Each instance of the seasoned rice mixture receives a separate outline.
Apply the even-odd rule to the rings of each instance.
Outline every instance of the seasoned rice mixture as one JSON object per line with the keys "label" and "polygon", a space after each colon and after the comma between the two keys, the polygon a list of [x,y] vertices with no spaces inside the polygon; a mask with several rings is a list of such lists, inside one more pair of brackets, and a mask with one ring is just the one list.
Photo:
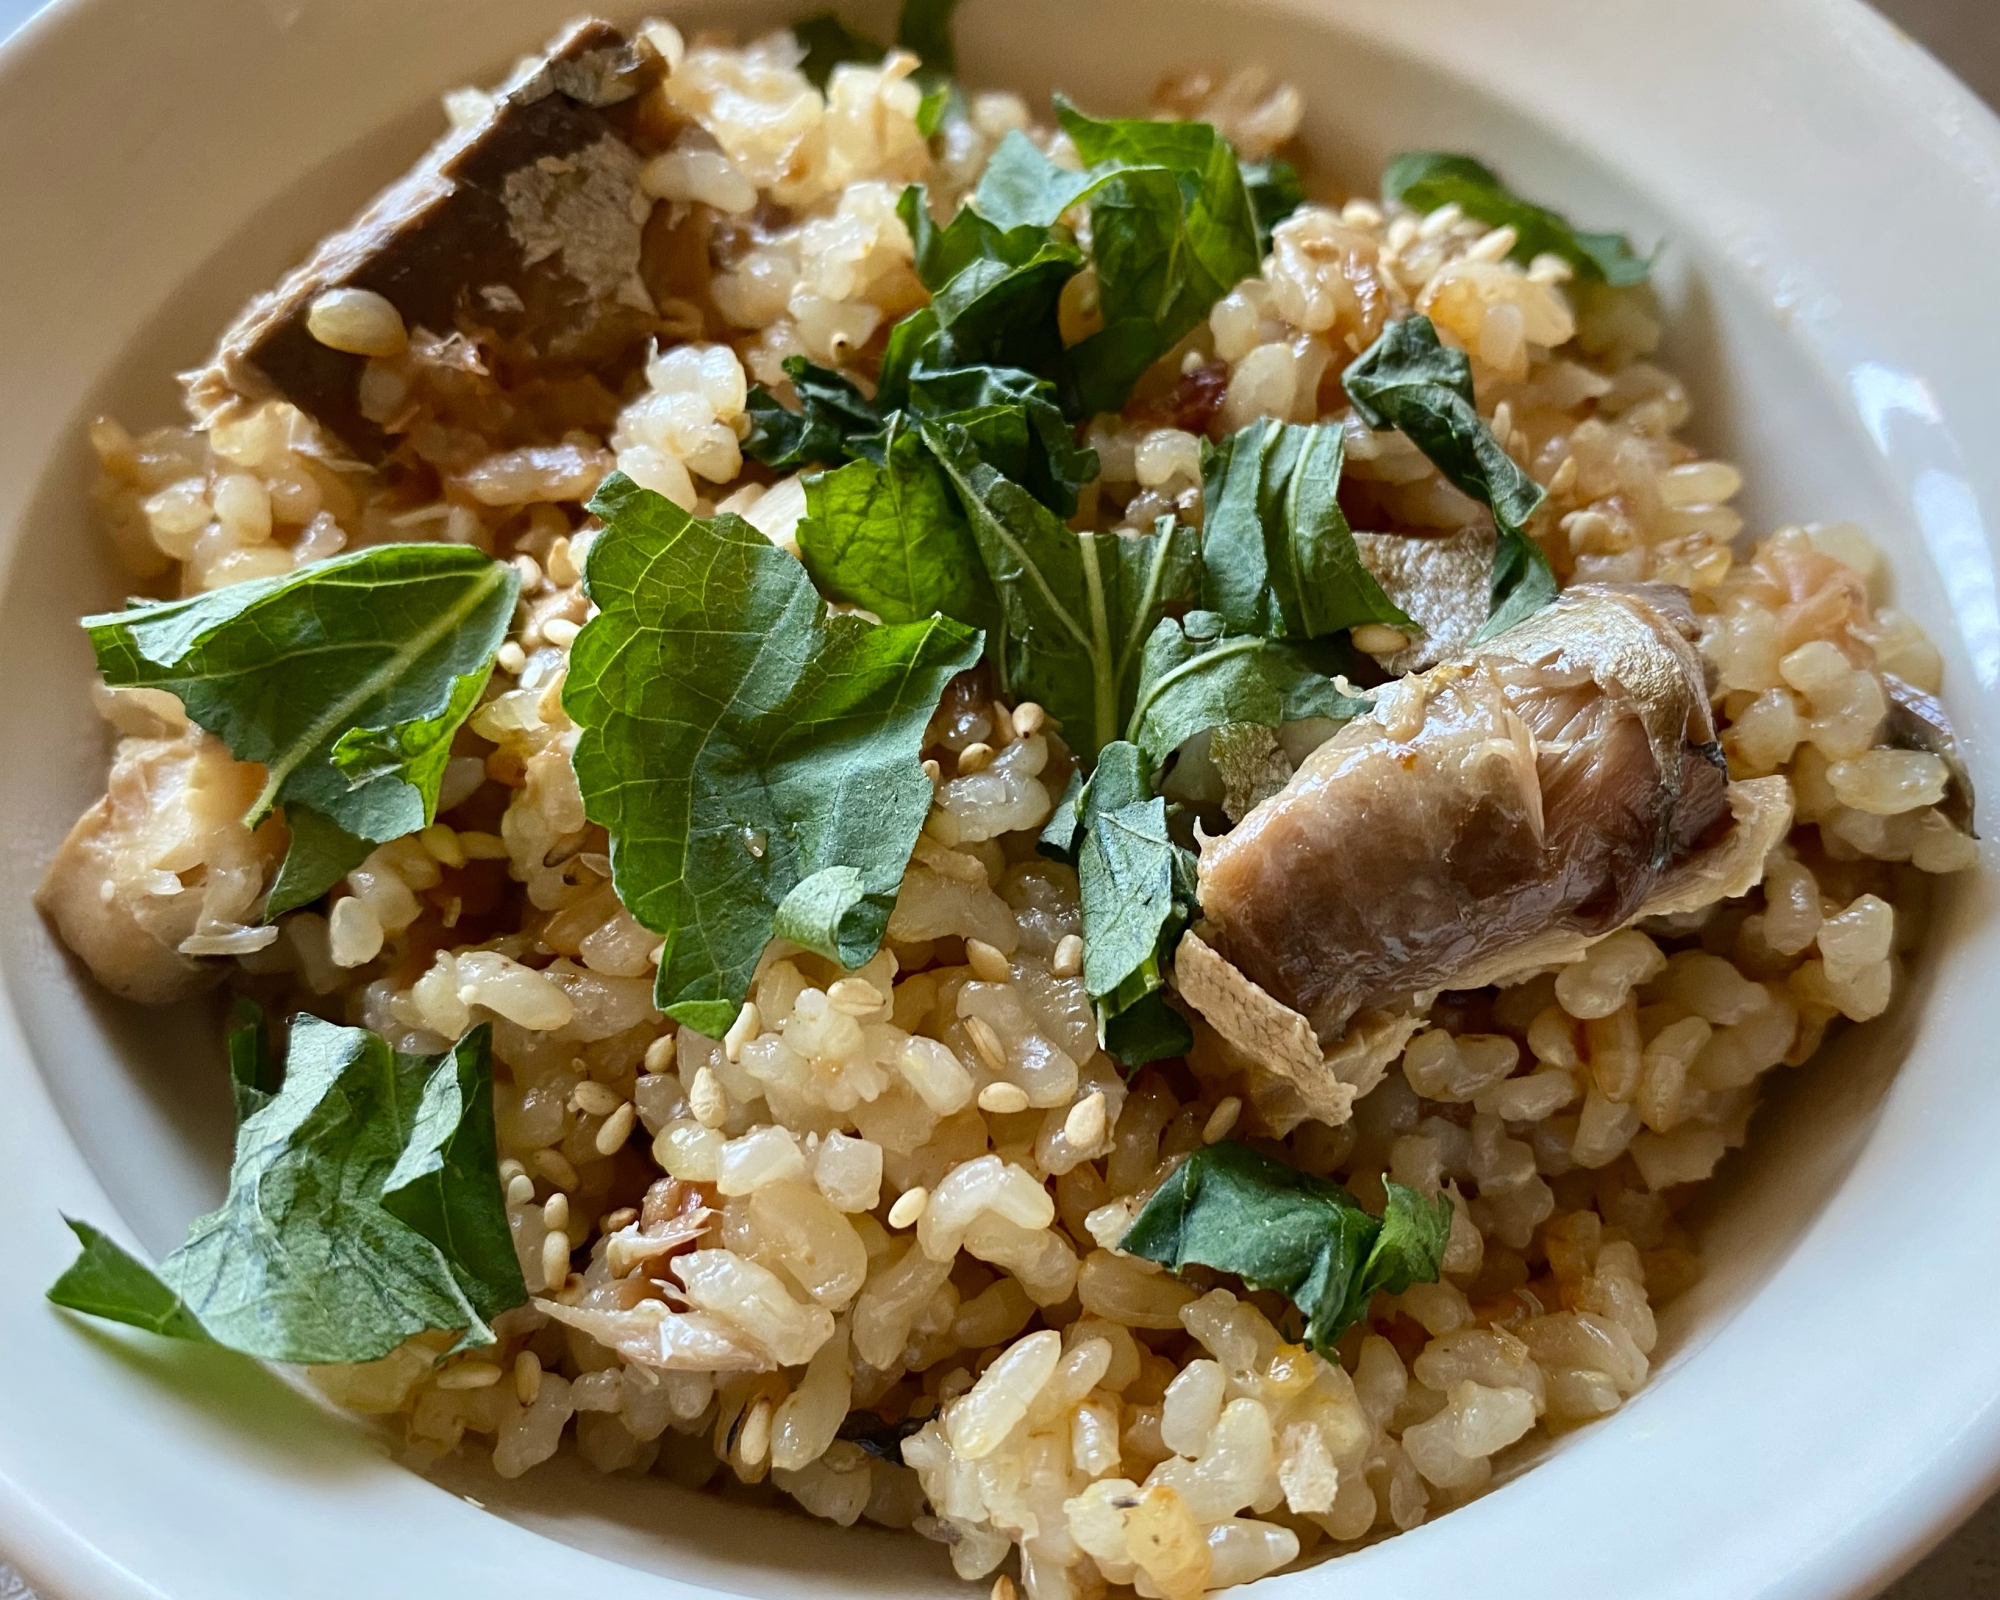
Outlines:
{"label": "seasoned rice mixture", "polygon": [[[615,676],[646,635],[619,636],[610,529],[749,526],[787,556],[726,544],[763,585],[821,583],[827,650],[921,626],[828,572],[811,520],[832,527],[839,452],[787,460],[784,430],[829,382],[873,405],[899,323],[948,298],[925,254],[1003,149],[1072,175],[1100,158],[1014,93],[957,91],[905,48],[825,62],[822,24],[742,43],[651,23],[626,51],[649,74],[626,96],[555,82],[620,133],[507,178],[561,260],[596,250],[610,341],[557,362],[411,312],[381,287],[309,284],[300,340],[353,359],[358,378],[337,404],[262,349],[263,392],[225,357],[194,383],[198,426],[94,425],[99,509],[135,580],[164,597],[213,596],[383,546],[450,544],[497,578],[491,677],[428,744],[402,726],[394,759],[431,798],[392,832],[313,845],[277,764],[202,694],[161,688],[157,637],[97,700],[119,737],[107,790],[52,867],[42,904],[103,983],[145,1002],[222,982],[274,1019],[317,1017],[427,1059],[487,1038],[498,1191],[520,1284],[472,1317],[395,1324],[374,1360],[302,1360],[327,1396],[395,1424],[415,1465],[474,1451],[514,1478],[568,1446],[602,1472],[763,1486],[821,1518],[914,1530],[997,1595],[1195,1597],[1420,1524],[1480,1493],[1521,1453],[1616,1410],[1646,1382],[1660,1308],[1700,1275],[1700,1243],[1678,1219],[1749,1128],[1766,1076],[1893,1004],[1936,877],[1974,865],[1968,798],[1936,702],[1940,655],[1889,598],[1882,555],[1849,524],[1748,530],[1731,506],[1743,474],[1679,441],[1691,399],[1652,358],[1661,313],[1634,255],[1588,271],[1535,220],[1495,224],[1480,203],[1295,195],[1164,352],[1145,351],[1119,405],[1091,414],[1063,395],[1050,524],[1160,542],[1218,528],[1219,447],[1257,428],[1339,448],[1337,509],[1392,615],[1252,638],[1336,645],[1309,715],[1218,716],[1150,757],[1142,798],[1202,873],[1139,986],[1171,1048],[1122,1047],[1078,873],[1092,871],[1072,776],[1111,760],[1103,725],[1032,694],[989,643],[933,639],[900,773],[922,771],[913,848],[806,933],[800,895],[756,925],[745,986],[671,986],[717,906],[691,853],[679,908],[628,892],[659,846],[633,810],[661,783],[694,818],[739,769],[647,754],[730,667],[727,638],[650,696]],[[1334,998],[1251,960],[1267,900],[1225,909],[1221,874],[1304,802],[1358,736],[1419,742],[1478,671],[1513,693],[1503,648],[1477,636],[1511,511],[1474,491],[1356,361],[1420,317],[1468,365],[1478,424],[1526,485],[1525,538],[1578,609],[1639,593],[1653,649],[1686,650],[1696,698],[1667,734],[1706,811],[1615,908],[1568,906],[1570,936]],[[1436,1250],[1368,1277],[1344,1316],[1279,1267],[1137,1246],[1172,1183],[1192,1219],[1228,1169],[1267,1202],[1292,1181],[1333,1219],[1433,1218]],[[1153,115],[1212,126],[1256,196],[1301,124],[1301,93],[1249,67],[1192,70],[1160,86]],[[1077,256],[1052,303],[1062,346],[1073,354],[1114,320],[1105,204],[1061,207]],[[301,1092],[300,1019],[285,1087],[232,1035],[246,1138]],[[226,1337],[222,1310],[167,1264],[177,1312],[257,1355],[346,1348]],[[806,790],[844,780],[787,747],[757,758]],[[629,250],[590,208],[623,181],[637,199]],[[446,97],[461,133],[495,117],[510,90]],[[468,289],[501,321],[535,297],[514,278]],[[1560,736],[1530,728],[1527,760],[1598,737],[1582,712]],[[714,626],[733,639],[806,627],[791,610]],[[299,900],[273,889],[312,846],[329,859]],[[742,864],[783,852],[778,825],[737,829]],[[970,468],[929,443],[985,540]],[[1338,865],[1390,848],[1359,827],[1328,844]],[[1279,945],[1332,925],[1311,903]],[[1525,825],[1556,837],[1553,789]],[[1150,613],[1195,639],[1194,609]],[[619,757],[618,716],[648,729]],[[874,943],[846,931],[874,903]]]}

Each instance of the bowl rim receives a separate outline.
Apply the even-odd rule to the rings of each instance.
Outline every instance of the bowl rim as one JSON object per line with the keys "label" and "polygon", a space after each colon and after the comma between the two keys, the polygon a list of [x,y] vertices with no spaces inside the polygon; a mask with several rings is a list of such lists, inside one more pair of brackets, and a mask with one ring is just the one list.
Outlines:
{"label": "bowl rim", "polygon": [[[1837,1529],[1774,1513],[1765,1528],[1780,1555],[1763,1561],[1738,1592],[1771,1600],[1815,1600],[1868,1593],[1913,1561],[2000,1484],[2000,1317],[1986,1316],[1995,1333],[1967,1335],[1952,1347],[1952,1376],[1924,1375],[1931,1408],[1911,1429],[1891,1489],[1864,1496],[1849,1472],[1829,1462],[1820,1485],[1837,1504],[1866,1508]],[[1789,27],[1812,56],[1814,105],[1848,99],[1885,133],[1912,180],[1981,212],[2000,240],[2000,120],[1930,55],[1858,0],[1769,0],[1754,23],[1736,16],[1735,0],[1684,0],[1669,16],[1651,17],[1640,0],[1602,0],[1602,9],[1661,28],[1678,48],[1701,34],[1778,41]],[[384,1529],[417,1529],[451,1559],[392,1581],[435,1582],[426,1592],[445,1596],[538,1578],[605,1597],[697,1599],[717,1592],[626,1567],[482,1514],[402,1471],[386,1473],[358,1434],[301,1444],[323,1471],[352,1474],[353,1495],[337,1503],[381,1513]],[[160,1588],[133,1564],[131,1543],[48,1503],[34,1484],[35,1467],[66,1444],[0,1427],[0,1525],[22,1570],[57,1594],[118,1600],[189,1592]],[[0,1160],[29,1179],[22,1189],[111,1224],[117,1215],[49,1096],[9,992],[0,993],[0,1082],[15,1105],[0,1125]],[[1421,1567],[1442,1533],[1499,1532],[1504,1495],[1463,1506],[1449,1519],[1313,1570],[1316,1591],[1386,1595],[1427,1594]],[[1417,54],[1432,47],[1427,31],[1473,15],[1480,0],[1425,0],[1373,16],[1366,0],[1237,0],[1243,9],[1364,28],[1387,47]],[[129,0],[55,0],[0,44],[0,104],[85,35],[133,10]],[[1804,1256],[1836,1249],[1842,1233],[1868,1234],[1845,1197],[1864,1173],[1888,1160],[1878,1126],[1841,1189],[1736,1321],[1768,1325],[1770,1291],[1808,1271]],[[163,1406],[144,1416],[146,1428],[174,1438],[184,1465],[223,1472],[240,1488],[241,1441],[213,1430],[188,1436],[184,1414]],[[39,1293],[67,1252],[38,1217],[32,1242],[0,1245],[27,1290],[5,1290],[19,1314],[44,1314]],[[1959,1014],[1990,1040],[2000,1009],[1962,972],[1948,993]],[[315,1553],[329,1594],[345,1581],[391,1591],[345,1548]],[[87,1340],[113,1364],[143,1362],[137,1337],[91,1329]],[[1990,549],[2000,500],[1994,477],[1969,473]],[[1715,1593],[1666,1573],[1639,1577],[1646,1597]],[[1648,1389],[1625,1412],[1665,1435],[1673,1425],[1655,1417],[1667,1394]],[[299,1402],[276,1385],[256,1405],[274,1424],[297,1418]],[[1719,1493],[1752,1494],[1758,1473],[1743,1461],[1724,1464]],[[2000,1177],[1984,1179],[1973,1215],[2000,1220]],[[1991,946],[1994,852],[1987,848],[1979,911]],[[1526,8],[1543,19],[1581,12],[1592,0],[1535,0]],[[197,1389],[210,1375],[197,1351],[174,1367]],[[1467,46],[1439,52],[1450,69],[1479,78]],[[1919,1125],[1935,1115],[1899,1096],[1889,1111]],[[1980,703],[1994,702],[1996,685],[1980,658]],[[1979,1230],[1962,1221],[1951,1238],[1977,1243]],[[1956,415],[1948,394],[1938,404],[1944,423]],[[1544,1551],[1541,1579],[1561,1579]],[[1940,1017],[1924,1017],[1918,1036],[1934,1033]],[[1837,329],[1821,353],[1839,359]],[[1996,318],[1980,328],[1994,346]]]}

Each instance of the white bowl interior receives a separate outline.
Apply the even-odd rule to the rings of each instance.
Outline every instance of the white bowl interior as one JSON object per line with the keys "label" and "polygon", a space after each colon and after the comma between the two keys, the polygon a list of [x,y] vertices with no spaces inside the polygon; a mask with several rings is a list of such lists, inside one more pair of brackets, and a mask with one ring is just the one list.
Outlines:
{"label": "white bowl interior", "polygon": [[[19,166],[29,107],[0,97],[0,240],[58,229],[75,255],[29,251],[0,325],[23,340],[5,360],[0,671],[29,690],[0,701],[0,810],[9,822],[1,871],[0,971],[29,1058],[89,1177],[67,1157],[60,1195],[32,1194],[33,1251],[7,1257],[32,1296],[64,1255],[58,1201],[163,1253],[220,1193],[230,1127],[213,1003],[144,1011],[97,993],[26,906],[42,864],[74,815],[101,790],[107,742],[85,696],[91,662],[76,616],[117,603],[122,580],[90,517],[86,420],[109,411],[136,428],[178,416],[172,373],[201,359],[227,316],[412,158],[441,125],[435,91],[494,75],[570,9],[538,0],[394,11],[384,2],[321,9],[235,6],[188,24],[184,40],[111,4],[72,5],[28,44],[54,61],[130,27],[156,52],[143,72],[119,49],[105,60],[113,85],[166,120],[120,120],[82,151],[68,181],[108,218],[88,228],[65,195]],[[1741,506],[1753,531],[1816,518],[1861,521],[1891,551],[1896,602],[1923,620],[1947,653],[1947,691],[1990,795],[1994,790],[1992,567],[1976,517],[1993,495],[1958,469],[1972,530],[1939,514],[1939,390],[1911,389],[1892,360],[1843,362],[1850,323],[1812,300],[1811,276],[1770,245],[1747,201],[1702,211],[1628,157],[1577,137],[1604,122],[1600,107],[1537,104],[1503,71],[1486,83],[1447,47],[1426,55],[1409,47],[1470,13],[1441,3],[1390,26],[1354,8],[1118,0],[970,0],[959,28],[971,79],[1041,95],[1058,86],[1091,108],[1137,110],[1158,72],[1193,62],[1265,62],[1305,88],[1316,190],[1367,189],[1386,154],[1413,147],[1475,150],[1526,191],[1590,222],[1666,243],[1658,280],[1672,316],[1664,362],[1685,377],[1698,406],[1693,438],[1747,470]],[[1617,1473],[1679,1399],[1720,1380],[1704,1349],[1776,1285],[1787,1259],[1837,1195],[1860,1202],[1922,1170],[1907,1153],[1863,1180],[1886,1089],[1946,1005],[1969,1017],[1975,945],[1992,943],[1991,881],[1942,895],[1933,943],[1896,1011],[1778,1086],[1705,1213],[1706,1280],[1665,1315],[1655,1383],[1630,1407],[1559,1450]],[[477,1464],[452,1465],[443,1481],[528,1530],[684,1582],[755,1595],[944,1592],[951,1579],[935,1546],[690,1494],[658,1480],[601,1479],[566,1459],[508,1485]],[[183,1419],[280,1446],[350,1430],[239,1363],[69,1325],[38,1329],[36,1344],[66,1341],[132,1383],[166,1382]],[[1403,1541],[1272,1591],[1344,1593],[1365,1574],[1375,1593],[1420,1593],[1476,1518],[1552,1516],[1536,1475]],[[269,77],[228,87],[228,109],[181,103],[145,78],[197,70],[207,93],[236,69]],[[1957,1091],[1927,1055],[1911,1063],[1895,1093],[1917,1108]],[[746,28],[794,9],[761,2],[670,11]],[[372,1456],[326,1444],[332,1474],[376,1472]],[[73,1521],[81,1483],[38,1483]],[[187,1570],[169,1532],[144,1547],[174,1572]],[[1951,1509],[1937,1502],[1913,1520],[1920,1533]],[[1846,11],[1793,6],[1826,27]],[[269,1448],[251,1445],[256,1471],[278,1470]],[[1542,19],[1575,18],[1577,7],[1532,6]],[[1972,336],[1994,349],[1992,313]]]}

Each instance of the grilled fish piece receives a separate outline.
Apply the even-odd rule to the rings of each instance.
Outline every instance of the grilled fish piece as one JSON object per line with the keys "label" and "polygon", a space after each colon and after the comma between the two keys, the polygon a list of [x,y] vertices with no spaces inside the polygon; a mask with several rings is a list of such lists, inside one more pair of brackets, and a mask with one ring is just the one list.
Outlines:
{"label": "grilled fish piece", "polygon": [[502,352],[517,375],[576,369],[636,344],[659,320],[639,270],[649,203],[637,185],[644,158],[631,142],[630,113],[663,69],[657,55],[598,19],[575,22],[496,90],[485,113],[442,138],[420,162],[241,315],[225,333],[209,366],[189,377],[189,399],[197,416],[207,419],[239,402],[283,398],[300,407],[361,458],[379,461],[391,443],[361,405],[360,384],[367,359],[320,345],[305,326],[311,303],[328,289],[354,287],[380,293],[395,305],[408,328],[443,337],[462,332]]}
{"label": "grilled fish piece", "polygon": [[[1577,585],[1529,621],[1467,655],[1387,687],[1374,708],[1312,754],[1286,787],[1204,851],[1199,875],[1205,925],[1184,941],[1176,966],[1183,994],[1234,1044],[1261,1058],[1286,1057],[1300,1070],[1352,1031],[1392,1038],[1381,1020],[1420,1012],[1445,988],[1475,988],[1559,962],[1639,916],[1696,908],[1755,885],[1764,853],[1790,822],[1785,780],[1729,785],[1721,763],[1686,593],[1666,585]],[[1357,1090],[1381,1065],[1370,1057],[1342,1068]]]}
{"label": "grilled fish piece", "polygon": [[1884,732],[1893,746],[1934,754],[1944,761],[1949,774],[1944,800],[1936,809],[1955,827],[1976,839],[1974,824],[1975,799],[1972,780],[1959,749],[1955,733],[1940,701],[1894,674],[1883,673],[1881,678],[1890,704]]}

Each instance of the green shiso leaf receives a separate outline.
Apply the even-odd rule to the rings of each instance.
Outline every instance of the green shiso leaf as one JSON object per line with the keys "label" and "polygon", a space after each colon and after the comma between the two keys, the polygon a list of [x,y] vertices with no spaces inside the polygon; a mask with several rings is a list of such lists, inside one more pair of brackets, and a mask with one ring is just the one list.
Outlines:
{"label": "green shiso leaf", "polygon": [[283,1082],[241,1126],[224,1206],[193,1224],[186,1243],[152,1271],[82,1224],[74,1224],[85,1253],[49,1292],[55,1303],[177,1337],[204,1338],[260,1358],[293,1363],[351,1363],[378,1359],[420,1331],[452,1331],[468,1346],[491,1343],[490,1319],[528,1297],[511,1242],[497,1168],[487,1027],[476,1028],[443,1056],[402,1056],[376,1034],[303,1015],[293,1018]]}
{"label": "green shiso leaf", "polygon": [[1392,324],[1346,369],[1341,381],[1356,409],[1372,429],[1392,425],[1410,439],[1452,484],[1490,509],[1498,533],[1489,616],[1479,638],[1497,636],[1554,600],[1558,586],[1545,554],[1527,532],[1527,523],[1544,499],[1544,490],[1518,466],[1482,421],[1475,407],[1470,361],[1463,352],[1442,345],[1429,318],[1413,314]]}
{"label": "green shiso leaf", "polygon": [[247,581],[184,600],[145,604],[83,620],[107,685],[158,687],[176,695],[197,724],[220,737],[238,760],[264,764],[268,782],[244,821],[253,826],[281,805],[296,838],[274,891],[278,911],[316,899],[367,852],[364,841],[387,842],[431,823],[453,737],[477,703],[512,615],[521,579],[514,568],[467,547],[447,544],[382,545],[333,558],[282,576]]}
{"label": "green shiso leaf", "polygon": [[[793,932],[823,930],[814,948],[838,960],[877,946],[933,791],[918,762],[924,730],[947,681],[979,659],[980,631],[943,617],[883,626],[828,612],[801,564],[732,514],[701,521],[616,473],[590,503],[605,525],[586,558],[585,588],[600,609],[573,645],[563,704],[582,730],[573,759],[588,817],[608,828],[617,893],[634,917],[665,940],[655,993],[662,1009],[693,1028],[719,1037],[736,1013],[783,907]],[[836,867],[858,874],[858,899],[827,879],[794,902],[801,885]],[[831,927],[828,906],[843,904]]]}
{"label": "green shiso leaf", "polygon": [[1326,1355],[1342,1332],[1365,1317],[1375,1290],[1399,1291],[1416,1282],[1437,1281],[1453,1215],[1449,1197],[1431,1199],[1391,1181],[1385,1218],[1374,1218],[1339,1184],[1301,1172],[1239,1143],[1222,1142],[1197,1149],[1163,1182],[1132,1222],[1119,1248],[1178,1271],[1195,1264],[1234,1274],[1250,1288],[1284,1293],[1305,1317],[1304,1342]]}
{"label": "green shiso leaf", "polygon": [[1510,255],[1525,265],[1544,252],[1562,257],[1584,278],[1623,288],[1638,284],[1649,276],[1651,260],[1636,253],[1624,234],[1580,231],[1559,214],[1515,195],[1490,168],[1464,154],[1416,151],[1397,155],[1384,170],[1381,189],[1386,200],[1401,201],[1419,212],[1430,212],[1455,201],[1468,216],[1491,226],[1514,226],[1519,237]]}

